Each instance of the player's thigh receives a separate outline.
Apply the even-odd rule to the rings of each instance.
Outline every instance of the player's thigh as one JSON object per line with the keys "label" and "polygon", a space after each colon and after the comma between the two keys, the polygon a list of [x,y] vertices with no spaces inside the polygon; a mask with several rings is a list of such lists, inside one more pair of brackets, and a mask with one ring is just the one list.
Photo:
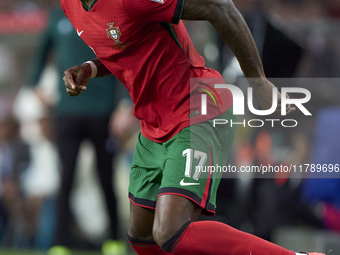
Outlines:
{"label": "player's thigh", "polygon": [[[209,215],[213,215],[215,211],[217,189],[222,175],[222,171],[217,171],[217,166],[222,167],[226,165],[228,157],[235,133],[235,127],[226,126],[213,127],[213,121],[207,121],[202,123],[188,127],[184,129],[165,144],[167,152],[164,166],[162,183],[159,192],[159,196],[166,195],[178,195],[186,198],[202,208],[202,212]],[[217,118],[231,118],[235,121],[232,115],[232,108]]]}
{"label": "player's thigh", "polygon": [[138,206],[131,202],[130,203],[130,221],[129,225],[128,234],[129,236],[137,239],[148,240],[153,240],[152,231],[154,219],[154,210]]}

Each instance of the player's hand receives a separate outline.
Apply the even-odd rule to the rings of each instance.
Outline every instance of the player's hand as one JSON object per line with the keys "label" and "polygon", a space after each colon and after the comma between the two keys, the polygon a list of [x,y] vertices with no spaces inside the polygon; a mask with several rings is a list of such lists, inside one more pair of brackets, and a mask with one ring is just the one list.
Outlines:
{"label": "player's hand", "polygon": [[64,78],[63,78],[66,88],[67,93],[72,97],[80,94],[87,89],[86,86],[91,77],[91,67],[89,64],[85,63],[84,64],[67,69],[64,73]]}
{"label": "player's hand", "polygon": [[[272,89],[276,87],[269,81],[267,79],[263,79],[262,81],[261,79],[259,83],[257,80],[256,84],[252,84],[253,90],[263,110],[266,110],[271,108],[272,104],[272,96],[273,94]],[[278,90],[278,102],[277,107],[273,115],[277,115],[275,116],[281,115],[281,94]],[[286,109],[286,113],[289,114],[293,112],[297,108],[290,106],[292,105],[287,105]]]}

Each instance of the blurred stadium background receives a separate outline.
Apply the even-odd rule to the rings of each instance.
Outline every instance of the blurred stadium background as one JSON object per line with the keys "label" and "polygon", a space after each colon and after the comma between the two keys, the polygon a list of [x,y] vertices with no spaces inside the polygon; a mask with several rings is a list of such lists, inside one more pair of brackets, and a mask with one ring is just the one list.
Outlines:
{"label": "blurred stadium background", "polygon": [[[51,244],[53,236],[55,212],[55,197],[60,184],[58,158],[52,139],[47,139],[43,132],[53,130],[53,105],[58,99],[56,84],[56,68],[52,57],[39,84],[40,95],[49,103],[43,104],[27,86],[32,59],[40,37],[46,27],[50,8],[57,6],[59,1],[33,0],[0,1],[0,255],[44,254]],[[239,128],[229,161],[231,165],[282,164],[297,164],[318,163],[335,164],[340,162],[340,103],[338,78],[340,74],[340,1],[336,0],[235,0],[234,2],[248,22],[261,54],[267,76],[273,78],[312,78],[308,88],[312,94],[312,101],[307,105],[314,117],[302,119],[298,127],[290,129],[276,128],[272,129],[266,128],[259,129]],[[303,179],[292,176],[281,178],[223,179],[219,191],[217,220],[275,242],[289,249],[326,252],[333,249],[333,254],[340,254],[340,179]],[[94,154],[91,145],[84,142],[78,160],[76,181],[70,202],[74,220],[72,246],[76,254],[101,254],[101,245],[107,237],[108,219],[97,178],[94,174]],[[242,75],[232,54],[208,22],[184,22],[198,52],[206,59],[207,66],[219,70],[227,80],[232,82]],[[139,124],[135,122],[128,135],[119,139],[118,156],[114,163],[115,168],[114,183],[118,197],[120,222],[123,230],[127,228],[129,214],[127,194],[128,176]],[[15,149],[18,157],[8,158],[8,148]],[[5,147],[11,142],[21,146]],[[291,118],[300,118],[299,113],[294,113]],[[131,113],[131,108],[125,108],[126,114]],[[125,240],[125,232],[119,236]],[[120,118],[127,116],[121,113]],[[22,151],[27,148],[28,154]]]}

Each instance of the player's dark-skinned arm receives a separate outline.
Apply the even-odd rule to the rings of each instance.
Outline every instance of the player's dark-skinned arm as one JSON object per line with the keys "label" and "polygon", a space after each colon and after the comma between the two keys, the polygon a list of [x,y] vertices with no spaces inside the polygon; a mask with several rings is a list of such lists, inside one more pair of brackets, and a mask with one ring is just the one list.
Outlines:
{"label": "player's dark-skinned arm", "polygon": [[[66,70],[64,73],[64,78],[63,78],[66,88],[67,93],[71,96],[76,96],[80,94],[87,89],[86,86],[91,77],[92,70],[90,64],[86,63],[84,63],[81,65],[75,66]],[[97,69],[97,73],[96,78],[98,77],[102,77],[110,75],[112,75],[112,73],[101,63],[99,59],[93,59],[92,62],[96,65]]]}
{"label": "player's dark-skinned arm", "polygon": [[[245,21],[240,13],[236,8],[231,0],[185,0],[183,10],[182,19],[187,20],[206,20],[211,23],[233,52],[238,60],[242,70],[249,83],[252,87],[263,109],[269,109],[272,105],[272,89],[274,85],[266,79],[259,53],[250,31]],[[279,112],[281,108],[281,96],[279,93],[278,98],[278,106],[276,112]],[[295,110],[295,108],[287,105],[287,114]]]}

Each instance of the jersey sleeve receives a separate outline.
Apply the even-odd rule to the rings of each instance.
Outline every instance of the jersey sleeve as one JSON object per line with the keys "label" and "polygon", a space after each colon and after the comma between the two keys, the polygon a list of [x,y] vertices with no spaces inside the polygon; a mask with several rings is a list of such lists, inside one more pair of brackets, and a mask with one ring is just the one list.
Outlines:
{"label": "jersey sleeve", "polygon": [[182,13],[184,4],[184,0],[123,0],[123,4],[125,9],[133,18],[138,20],[142,22],[161,22],[178,24],[180,20]]}

